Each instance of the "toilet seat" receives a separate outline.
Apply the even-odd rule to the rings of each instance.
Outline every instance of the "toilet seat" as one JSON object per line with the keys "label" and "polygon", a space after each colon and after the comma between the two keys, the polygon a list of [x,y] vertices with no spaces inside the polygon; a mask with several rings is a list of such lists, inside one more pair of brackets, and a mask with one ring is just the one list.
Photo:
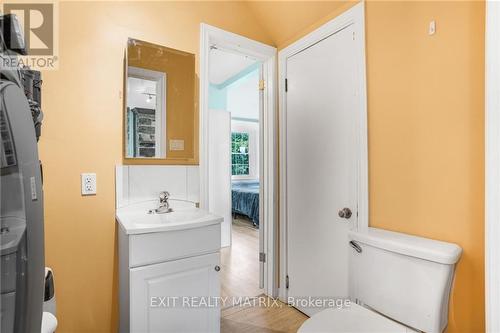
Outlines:
{"label": "toilet seat", "polygon": [[300,333],[379,333],[401,333],[416,332],[409,328],[387,318],[377,313],[355,303],[351,303],[352,306],[341,309],[330,308],[322,311],[316,314],[309,319],[305,321],[298,331]]}

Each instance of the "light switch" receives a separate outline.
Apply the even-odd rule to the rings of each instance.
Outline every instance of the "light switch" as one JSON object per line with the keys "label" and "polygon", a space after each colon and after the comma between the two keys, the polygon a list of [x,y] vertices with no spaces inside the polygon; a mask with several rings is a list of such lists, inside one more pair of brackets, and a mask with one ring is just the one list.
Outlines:
{"label": "light switch", "polygon": [[92,195],[96,195],[97,192],[96,187],[96,174],[94,173],[82,173],[81,176],[81,194],[84,196]]}
{"label": "light switch", "polygon": [[178,139],[171,139],[169,142],[170,150],[173,151],[183,151],[184,149],[184,140]]}
{"label": "light switch", "polygon": [[434,20],[429,23],[429,32],[428,30],[429,35],[434,35],[436,32],[436,21]]}

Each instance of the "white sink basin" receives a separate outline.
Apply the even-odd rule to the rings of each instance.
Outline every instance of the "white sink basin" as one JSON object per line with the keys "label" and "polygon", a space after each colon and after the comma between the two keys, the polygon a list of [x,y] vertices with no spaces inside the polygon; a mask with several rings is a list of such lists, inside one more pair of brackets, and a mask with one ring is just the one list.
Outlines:
{"label": "white sink basin", "polygon": [[208,225],[221,223],[223,218],[212,214],[202,209],[196,208],[193,203],[179,200],[169,200],[173,212],[161,214],[153,213],[152,215],[149,211],[158,207],[158,201],[154,200],[132,204],[122,208],[117,209],[116,218],[120,225],[124,230],[126,234],[138,234],[197,228]]}

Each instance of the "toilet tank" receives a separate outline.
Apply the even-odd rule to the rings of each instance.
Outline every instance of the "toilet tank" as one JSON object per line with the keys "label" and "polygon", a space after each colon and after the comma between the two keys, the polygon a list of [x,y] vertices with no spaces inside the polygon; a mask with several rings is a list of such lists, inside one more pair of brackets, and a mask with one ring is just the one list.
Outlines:
{"label": "toilet tank", "polygon": [[352,299],[392,319],[415,329],[429,333],[441,333],[447,325],[449,296],[453,281],[455,265],[459,259],[462,251],[460,247],[454,244],[369,227],[365,232],[350,232],[349,237],[351,248],[349,256],[349,264],[350,294]]}

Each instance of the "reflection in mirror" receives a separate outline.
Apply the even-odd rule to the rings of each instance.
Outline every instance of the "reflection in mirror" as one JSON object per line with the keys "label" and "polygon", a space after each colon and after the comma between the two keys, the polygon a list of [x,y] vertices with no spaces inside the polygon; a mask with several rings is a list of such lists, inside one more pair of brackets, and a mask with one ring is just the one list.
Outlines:
{"label": "reflection in mirror", "polygon": [[197,164],[197,142],[198,120],[195,105],[195,55],[190,53],[135,39],[128,39],[126,55],[125,74],[124,122],[123,135],[124,148],[123,150],[126,163],[136,163],[131,159],[141,159],[140,163],[149,163],[156,164],[160,163],[175,164],[182,163]]}
{"label": "reflection in mirror", "polygon": [[128,66],[127,89],[126,140],[127,158],[166,158],[166,105],[167,77],[166,73],[130,66]]}

